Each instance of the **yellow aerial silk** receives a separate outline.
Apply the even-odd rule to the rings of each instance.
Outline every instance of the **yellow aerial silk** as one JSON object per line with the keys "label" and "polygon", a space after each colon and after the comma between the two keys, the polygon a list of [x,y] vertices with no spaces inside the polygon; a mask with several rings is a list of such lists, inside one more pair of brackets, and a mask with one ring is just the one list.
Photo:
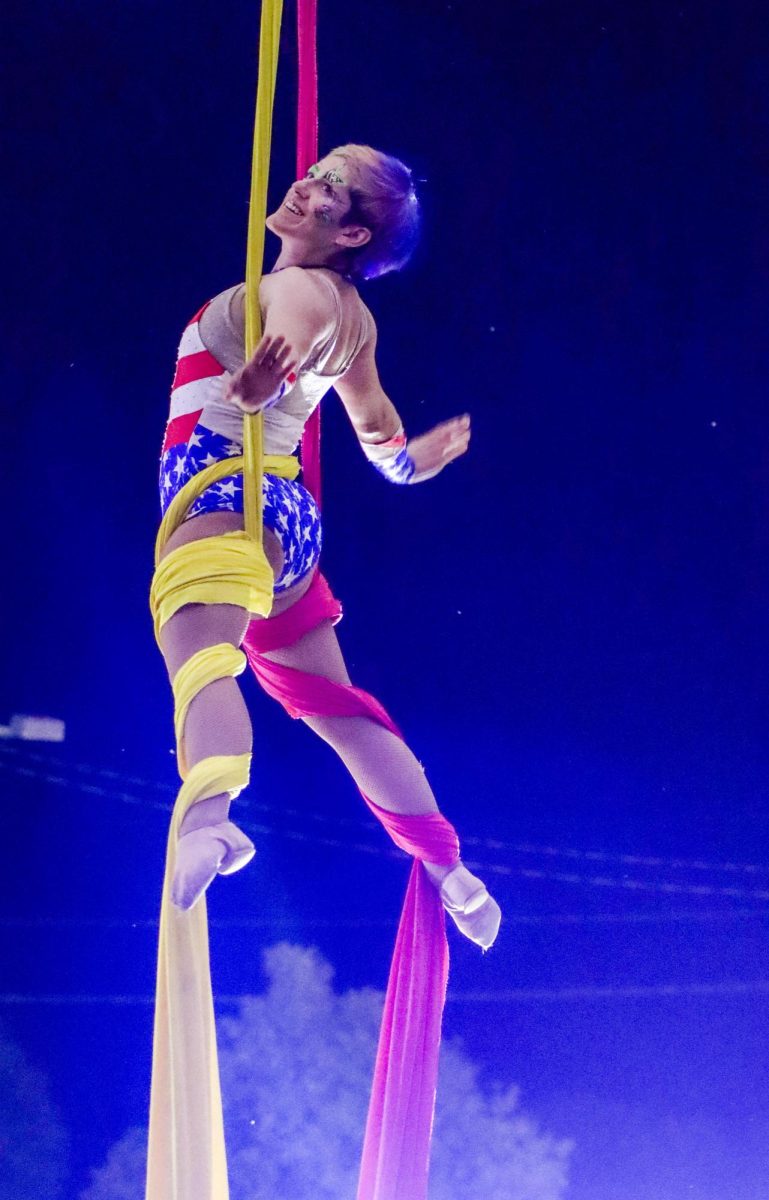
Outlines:
{"label": "yellow aerial silk", "polygon": [[[174,806],[168,840],[161,908],[153,1050],[146,1200],[229,1200],[209,954],[205,896],[187,913],[175,909],[170,898],[178,835],[183,818],[193,802],[227,792],[235,797],[248,783],[251,755],[209,757],[187,770],[183,740],[185,716],[194,697],[212,681],[240,674],[246,664],[243,652],[226,643],[201,650],[184,663],[173,680],[178,767],[183,783]],[[263,420],[259,414],[244,419],[244,452],[242,458],[228,458],[200,472],[183,487],[167,510],[158,534],[150,601],[157,637],[166,621],[186,603],[232,603],[265,617],[272,607],[273,577],[262,546],[262,476],[264,471],[294,479],[299,468],[295,457],[263,456]],[[283,0],[262,0],[259,65],[246,274],[246,356],[250,358],[262,333],[258,292],[262,266],[272,115]],[[217,479],[243,471],[245,531],[188,542],[162,557],[163,549],[197,497]]]}

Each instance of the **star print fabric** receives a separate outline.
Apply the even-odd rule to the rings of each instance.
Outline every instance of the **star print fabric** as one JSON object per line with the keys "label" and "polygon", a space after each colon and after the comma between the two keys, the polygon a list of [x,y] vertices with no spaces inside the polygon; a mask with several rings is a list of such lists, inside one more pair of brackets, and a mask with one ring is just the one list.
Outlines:
{"label": "star print fabric", "polygon": [[[274,588],[275,594],[279,594],[295,583],[314,567],[320,555],[322,536],[320,514],[314,499],[300,483],[268,474],[263,477],[263,518],[265,526],[276,533],[284,554],[283,568]],[[162,456],[160,467],[160,493],[161,509],[164,513],[175,495],[193,475],[213,463],[242,454],[242,446],[198,423],[186,441],[170,446]],[[243,496],[242,475],[227,476],[210,487],[193,503],[186,519],[205,513],[224,511],[243,513]]]}

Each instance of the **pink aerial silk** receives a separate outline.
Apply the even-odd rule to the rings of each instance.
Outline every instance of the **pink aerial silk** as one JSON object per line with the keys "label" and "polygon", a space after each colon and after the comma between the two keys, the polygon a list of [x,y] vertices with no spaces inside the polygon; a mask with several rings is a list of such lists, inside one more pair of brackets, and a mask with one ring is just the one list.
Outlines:
{"label": "pink aerial silk", "polygon": [[[298,178],[303,178],[318,157],[318,81],[317,58],[317,0],[297,0],[298,85],[296,170]],[[301,442],[301,454],[303,483],[319,505],[321,488],[320,459],[320,408],[318,407],[306,423]]]}
{"label": "pink aerial silk", "polygon": [[[437,893],[419,860],[450,866],[459,859],[458,837],[452,825],[439,814],[405,816],[383,810],[364,795],[364,800],[398,846],[414,857],[389,975],[362,1154],[357,1200],[426,1200],[442,1019],[448,975],[448,948],[443,910]],[[264,653],[292,644],[324,620],[339,621],[343,609],[318,571],[307,593],[292,607],[276,617],[251,622],[242,647],[261,686],[294,717],[364,715],[384,726],[397,737],[403,737],[383,706],[366,691],[271,662]],[[297,0],[298,63],[297,176],[302,178],[318,156],[317,54],[316,49],[317,0]],[[320,506],[320,411],[318,407],[306,425],[301,446],[303,482]]]}
{"label": "pink aerial silk", "polygon": [[[458,837],[453,827],[441,814],[405,815],[383,810],[362,793],[364,800],[398,846],[414,857],[389,975],[362,1154],[357,1200],[426,1200],[431,1137],[437,1080],[442,1017],[448,976],[448,948],[443,910],[438,894],[419,860],[450,866],[459,859]],[[367,716],[402,738],[398,728],[378,701],[364,690],[272,662],[264,653],[295,641],[324,620],[338,621],[342,609],[319,572],[304,597],[275,619],[252,621],[242,647],[262,687],[294,717],[316,715]]]}

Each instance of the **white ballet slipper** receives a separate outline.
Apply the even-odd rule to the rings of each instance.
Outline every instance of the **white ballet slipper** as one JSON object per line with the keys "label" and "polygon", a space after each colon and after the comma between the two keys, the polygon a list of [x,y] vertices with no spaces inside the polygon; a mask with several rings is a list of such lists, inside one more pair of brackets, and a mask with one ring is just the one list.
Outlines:
{"label": "white ballet slipper", "polygon": [[180,837],[177,844],[175,871],[171,887],[171,898],[174,905],[184,911],[191,909],[210,884],[217,874],[232,874],[243,868],[255,855],[255,846],[233,822],[226,820],[216,824],[191,830]]}
{"label": "white ballet slipper", "polygon": [[476,877],[459,861],[444,877],[440,885],[439,894],[443,906],[463,935],[486,951],[494,944],[501,922],[501,911],[496,901],[492,898],[483,882]]}

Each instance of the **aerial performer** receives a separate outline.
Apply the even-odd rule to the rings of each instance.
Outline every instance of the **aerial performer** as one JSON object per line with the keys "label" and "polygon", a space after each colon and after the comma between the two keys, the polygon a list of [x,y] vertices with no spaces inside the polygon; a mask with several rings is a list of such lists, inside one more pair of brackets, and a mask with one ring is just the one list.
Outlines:
{"label": "aerial performer", "polygon": [[[194,499],[169,537],[161,530],[153,595],[156,629],[176,698],[177,752],[183,784],[169,840],[167,920],[182,942],[188,935],[183,919],[194,916],[211,881],[245,867],[255,852],[251,841],[230,818],[230,802],[247,783],[252,741],[250,717],[235,677],[249,659],[264,687],[336,750],[372,809],[398,844],[421,859],[426,879],[461,932],[486,951],[496,938],[501,912],[485,885],[461,863],[455,831],[442,815],[423,770],[380,704],[351,683],[333,626],[342,612],[318,570],[322,528],[317,503],[297,478],[295,451],[309,416],[329,389],[337,391],[368,461],[394,486],[427,482],[466,452],[470,437],[469,416],[452,417],[419,437],[407,438],[399,413],[380,382],[375,361],[377,327],[357,285],[406,265],[416,242],[420,214],[411,173],[400,161],[368,146],[346,145],[333,150],[290,186],[280,207],[267,218],[267,227],[280,241],[280,254],[258,289],[264,332],[249,358],[244,351],[244,284],[227,289],[204,306],[183,330],[160,471],[161,504],[166,520],[205,469],[217,478]],[[263,542],[271,573],[267,597],[250,602],[263,585],[250,579],[244,528],[243,443],[245,414],[264,413]],[[420,1018],[415,1007],[410,1038],[426,1039],[437,1064],[441,1002],[437,1012]],[[358,1194],[397,1200],[383,1178],[377,1150],[369,1153],[370,1190]],[[398,1033],[384,1027],[378,1066],[384,1096]],[[158,1029],[171,1021],[159,993],[153,1086],[171,1070],[158,1061]],[[425,953],[420,968],[428,992],[445,967]],[[390,1107],[381,1096],[379,1110],[368,1121],[382,1133]],[[193,553],[192,594],[183,587],[184,557]],[[180,1104],[189,1102],[189,1086],[170,1108],[178,1122]],[[408,972],[416,969],[405,944],[400,955]],[[407,1039],[399,1052],[408,1060],[417,1052]],[[413,903],[426,905],[416,876]],[[432,1110],[421,1115],[428,1144]],[[401,1122],[411,1128],[420,1122],[406,1113]],[[167,1200],[160,1186],[147,1197]],[[199,966],[207,973],[207,945]],[[160,968],[165,959],[162,921]],[[178,1003],[189,1005],[189,988]],[[203,1060],[196,1070],[211,1073]]]}
{"label": "aerial performer", "polygon": [[[280,254],[258,289],[265,330],[251,358],[244,361],[245,284],[230,288],[205,305],[185,329],[181,343],[161,464],[161,507],[164,512],[183,486],[204,467],[242,454],[244,413],[264,412],[264,452],[296,473],[294,454],[309,416],[332,386],[340,397],[363,451],[375,469],[396,486],[429,481],[468,449],[470,416],[453,417],[420,436],[407,439],[398,411],[381,386],[375,362],[377,326],[355,285],[403,266],[410,256],[418,233],[418,204],[410,171],[398,160],[369,147],[348,145],[332,151],[291,186],[279,208],[267,218],[267,228],[280,239]],[[436,814],[438,806],[420,764],[399,736],[368,716],[305,716],[304,721],[336,750],[367,799],[389,813]],[[264,548],[274,577],[271,619],[291,609],[316,583],[321,543],[321,516],[313,498],[297,479],[269,472],[269,461],[263,480]],[[192,803],[180,824],[172,891],[175,906],[190,909],[215,877],[242,869],[255,853],[252,843],[229,818],[231,790]],[[234,677],[211,681],[189,702],[180,747],[187,771],[213,755],[248,756],[253,740],[247,708]],[[215,579],[210,580],[211,600],[183,605],[163,624],[159,639],[171,680],[196,653],[223,644],[239,650],[250,627],[264,619],[239,605],[217,601]],[[487,950],[496,937],[500,911],[483,884],[458,860],[449,866],[425,861],[425,868],[460,931]],[[243,530],[243,477],[232,473],[206,488],[162,550],[161,561],[182,545]],[[350,682],[331,617],[324,620],[292,644],[263,654],[268,660],[348,686]]]}
{"label": "aerial performer", "polygon": [[[421,436],[407,439],[399,413],[381,386],[375,362],[377,328],[357,286],[407,264],[418,236],[419,208],[411,173],[399,160],[366,146],[342,145],[304,170],[317,156],[317,74],[315,64],[315,0],[299,0],[298,176],[275,213],[265,213],[272,113],[282,0],[263,0],[246,280],[203,305],[182,334],[161,461],[161,518],[150,599],[156,634],[172,683],[180,787],[169,829],[160,916],[146,1200],[226,1200],[229,1196],[204,893],[216,877],[247,866],[255,847],[230,816],[230,803],[248,785],[253,730],[236,678],[249,663],[263,689],[335,749],[388,834],[413,860],[390,969],[362,1151],[357,1200],[427,1200],[428,1170],[448,961],[444,909],[467,938],[487,950],[497,937],[501,911],[484,884],[461,863],[457,833],[440,811],[422,769],[382,705],[350,681],[334,629],[342,610],[320,571],[318,405],[332,386],[342,400],[366,458],[393,485],[410,485],[431,479],[468,449],[470,417],[452,417]],[[270,273],[261,276],[264,226],[280,240],[280,251]],[[302,478],[295,452],[301,440]]]}

